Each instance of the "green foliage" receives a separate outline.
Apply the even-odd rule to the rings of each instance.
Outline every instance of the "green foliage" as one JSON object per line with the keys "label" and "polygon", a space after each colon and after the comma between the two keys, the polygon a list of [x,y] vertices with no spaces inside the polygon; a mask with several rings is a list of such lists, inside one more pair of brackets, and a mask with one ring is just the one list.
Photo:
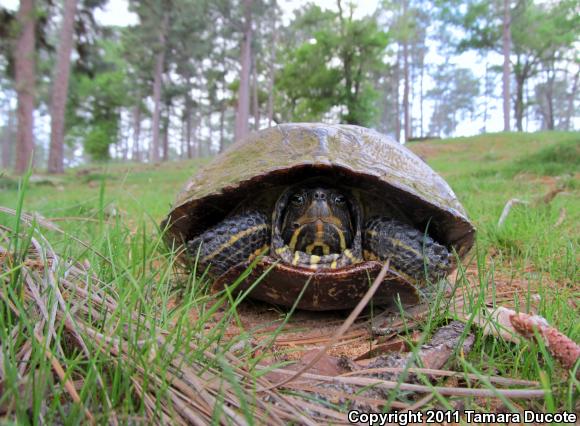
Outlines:
{"label": "green foliage", "polygon": [[[571,43],[577,36],[572,29],[578,22],[578,18],[569,14],[573,3],[569,1],[560,2],[555,5],[541,5],[531,0],[518,2],[512,7],[511,14],[512,19],[510,25],[512,44],[512,48],[516,54],[523,53],[542,55],[552,46],[557,46]],[[467,2],[467,10],[459,21],[466,32],[466,37],[459,42],[459,50],[476,49],[501,50],[503,6],[499,3],[486,0],[476,0]]]}
{"label": "green foliage", "polygon": [[466,11],[463,17],[455,15],[454,22],[460,23],[467,32],[466,38],[461,39],[458,45],[459,52],[471,49],[499,49],[498,45],[501,41],[502,33],[502,10],[498,7],[499,3],[486,0],[477,0],[468,2]]}
{"label": "green foliage", "polygon": [[563,0],[552,5],[546,4],[539,4],[531,0],[519,2],[514,11],[514,15],[511,25],[511,32],[514,51],[519,54],[527,54],[543,60],[549,60],[554,51],[562,47],[570,45],[578,40],[579,35],[577,29],[580,25],[580,16],[577,12],[578,0]]}
{"label": "green foliage", "polygon": [[312,121],[318,119],[334,105],[338,96],[337,86],[340,82],[340,71],[336,69],[327,67],[327,63],[332,59],[331,53],[327,51],[327,47],[317,40],[316,43],[307,43],[288,53],[287,60],[283,69],[277,77],[276,83],[277,89],[284,93],[286,105],[290,115],[298,121]]}
{"label": "green foliage", "polygon": [[102,121],[95,124],[93,127],[89,129],[84,138],[84,146],[86,153],[90,156],[93,161],[105,161],[109,159],[109,145],[116,143],[117,131],[117,123],[114,121]]}
{"label": "green foliage", "polygon": [[382,58],[388,41],[387,35],[378,29],[376,21],[370,18],[355,20],[351,15],[347,18],[338,13],[323,11],[318,6],[310,6],[299,14],[291,27],[295,25],[298,31],[312,26],[314,21],[321,23],[310,39],[295,48],[289,47],[283,52],[284,64],[276,79],[276,87],[281,94],[279,98],[280,105],[286,116],[295,120],[310,121],[319,120],[334,107],[341,109],[341,122],[353,124],[371,125],[376,113],[376,94],[372,84],[372,72],[386,68]]}
{"label": "green foliage", "polygon": [[73,74],[71,81],[71,93],[67,109],[67,126],[69,131],[67,141],[70,145],[78,141],[82,143],[86,152],[92,160],[101,161],[109,159],[109,146],[117,143],[121,108],[125,106],[132,106],[133,100],[130,95],[130,82],[127,78],[126,67],[121,51],[121,46],[108,39],[99,43],[103,55],[96,66],[98,71],[93,77],[85,74]]}

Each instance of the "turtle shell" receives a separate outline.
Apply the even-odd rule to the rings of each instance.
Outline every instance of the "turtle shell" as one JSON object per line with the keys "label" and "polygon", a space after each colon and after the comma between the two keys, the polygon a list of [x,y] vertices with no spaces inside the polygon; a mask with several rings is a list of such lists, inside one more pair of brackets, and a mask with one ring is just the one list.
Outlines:
{"label": "turtle shell", "polygon": [[[283,124],[254,133],[233,145],[200,170],[182,189],[162,226],[166,231],[166,239],[170,246],[177,247],[222,220],[242,202],[248,203],[264,194],[313,177],[326,177],[341,185],[347,186],[369,194],[369,199],[383,199],[403,213],[406,221],[421,229],[428,229],[431,236],[457,253],[462,259],[473,245],[475,231],[464,210],[449,185],[421,159],[401,144],[373,130],[353,125],[332,125],[316,123]],[[259,274],[267,268],[272,269],[252,291],[253,297],[284,305],[292,305],[296,299],[290,288],[294,278],[301,289],[305,278],[309,278],[315,290],[303,294],[299,307],[319,310],[351,307],[359,301],[353,296],[362,288],[368,288],[368,280],[378,273],[376,262],[367,262],[332,272],[306,270],[278,263],[272,265],[272,259],[267,256],[254,268],[254,274]],[[338,294],[337,283],[348,283],[356,288],[348,301],[340,301],[346,295],[341,293],[333,303],[329,298],[333,294]],[[392,275],[390,282],[398,288],[402,286],[400,277]],[[217,282],[225,283],[223,275]],[[232,276],[228,270],[227,279]],[[410,288],[412,295],[417,292]]]}

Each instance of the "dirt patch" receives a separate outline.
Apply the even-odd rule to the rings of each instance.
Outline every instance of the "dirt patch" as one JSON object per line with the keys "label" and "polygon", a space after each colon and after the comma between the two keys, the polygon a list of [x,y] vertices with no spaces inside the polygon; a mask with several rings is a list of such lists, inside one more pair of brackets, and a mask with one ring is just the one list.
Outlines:
{"label": "dirt patch", "polygon": [[[261,353],[268,352],[273,358],[285,360],[304,360],[304,356],[311,351],[319,349],[329,342],[350,312],[346,311],[313,312],[309,311],[296,311],[288,321],[283,310],[268,304],[248,299],[238,307],[237,313],[239,322],[232,321],[228,326],[224,338],[233,339],[245,333],[251,336],[251,345],[261,348]],[[396,308],[381,309],[377,307],[367,308],[350,328],[327,352],[327,356],[340,357],[358,361],[378,356],[388,352],[408,350],[408,341],[418,341],[420,333],[414,332],[407,336],[398,335],[407,327],[412,330],[428,312],[427,304],[421,304],[410,308],[407,312],[408,317],[403,322]],[[223,318],[227,308],[219,309],[204,325],[205,330],[212,330]],[[188,314],[192,322],[198,321],[200,316],[197,311],[193,310]],[[170,308],[176,306],[180,301],[171,301]]]}
{"label": "dirt patch", "polygon": [[541,184],[548,186],[556,186],[561,179],[557,176],[540,176],[530,173],[522,172],[517,174],[513,179],[517,181]]}

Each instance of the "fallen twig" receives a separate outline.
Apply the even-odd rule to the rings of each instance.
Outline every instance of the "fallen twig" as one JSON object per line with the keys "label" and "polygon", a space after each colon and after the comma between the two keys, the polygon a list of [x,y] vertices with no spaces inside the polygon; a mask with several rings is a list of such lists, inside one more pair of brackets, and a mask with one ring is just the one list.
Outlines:
{"label": "fallen twig", "polygon": [[559,216],[556,222],[555,222],[553,226],[555,227],[559,227],[564,221],[566,217],[567,213],[566,209],[563,206],[559,211]]}
{"label": "fallen twig", "polygon": [[529,202],[521,199],[514,198],[509,200],[508,200],[503,209],[499,219],[498,222],[497,226],[500,227],[503,225],[509,214],[513,206],[518,204],[523,205],[529,205]]}
{"label": "fallen twig", "polygon": [[503,225],[513,206],[518,204],[523,205],[529,205],[532,207],[536,207],[543,204],[549,204],[559,193],[563,192],[563,188],[553,188],[542,196],[536,198],[530,202],[528,201],[515,198],[510,199],[505,205],[503,210],[498,221],[498,227],[501,227]]}
{"label": "fallen twig", "polygon": [[417,349],[416,353],[412,352],[404,353],[393,352],[387,355],[383,355],[379,356],[366,366],[367,369],[390,367],[402,368],[403,370],[399,372],[391,372],[385,371],[372,373],[372,376],[390,380],[397,380],[398,376],[409,368],[416,364],[435,370],[443,367],[454,352],[458,352],[462,354],[466,354],[470,351],[474,341],[474,337],[471,333],[461,340],[465,327],[460,321],[454,321],[449,324],[437,330],[430,340]]}
{"label": "fallen twig", "polygon": [[532,202],[532,206],[534,207],[538,206],[542,204],[548,204],[560,193],[564,191],[564,188],[556,187],[557,188],[553,188],[544,195],[540,197],[535,198]]}
{"label": "fallen twig", "polygon": [[[310,379],[317,380],[324,383],[340,383],[365,387],[372,386],[389,390],[393,389],[397,389],[422,393],[430,393],[435,391],[442,395],[453,396],[468,396],[491,397],[503,396],[509,398],[537,399],[545,397],[545,390],[541,389],[494,389],[472,388],[448,387],[429,386],[405,383],[400,383],[393,381],[388,381],[377,379],[357,377],[342,377],[344,376],[332,377],[307,373],[303,373],[304,379]],[[269,370],[281,374],[290,375],[296,374],[294,371],[283,369],[275,369]],[[292,388],[294,384],[290,383],[284,386]]]}
{"label": "fallen twig", "polygon": [[[384,372],[394,373],[399,374],[406,370],[410,373],[417,374],[423,374],[427,376],[437,376],[461,378],[465,378],[476,381],[481,377],[475,374],[428,368],[418,368],[412,367],[408,368],[402,367],[381,367],[379,368],[367,368],[343,374],[344,377],[366,374],[374,374]],[[527,386],[539,386],[539,382],[527,380],[506,378],[497,376],[486,376],[486,379],[491,383],[509,386],[514,386],[518,385]]]}

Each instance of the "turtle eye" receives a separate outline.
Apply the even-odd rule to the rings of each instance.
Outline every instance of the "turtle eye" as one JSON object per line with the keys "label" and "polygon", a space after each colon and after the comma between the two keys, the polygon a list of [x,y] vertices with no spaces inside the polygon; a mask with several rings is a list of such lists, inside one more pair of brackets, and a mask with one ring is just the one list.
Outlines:
{"label": "turtle eye", "polygon": [[300,194],[294,194],[291,199],[291,202],[295,205],[300,205],[304,204],[304,196]]}
{"label": "turtle eye", "polygon": [[345,197],[342,195],[336,195],[334,199],[334,202],[339,205],[341,205],[345,203]]}

